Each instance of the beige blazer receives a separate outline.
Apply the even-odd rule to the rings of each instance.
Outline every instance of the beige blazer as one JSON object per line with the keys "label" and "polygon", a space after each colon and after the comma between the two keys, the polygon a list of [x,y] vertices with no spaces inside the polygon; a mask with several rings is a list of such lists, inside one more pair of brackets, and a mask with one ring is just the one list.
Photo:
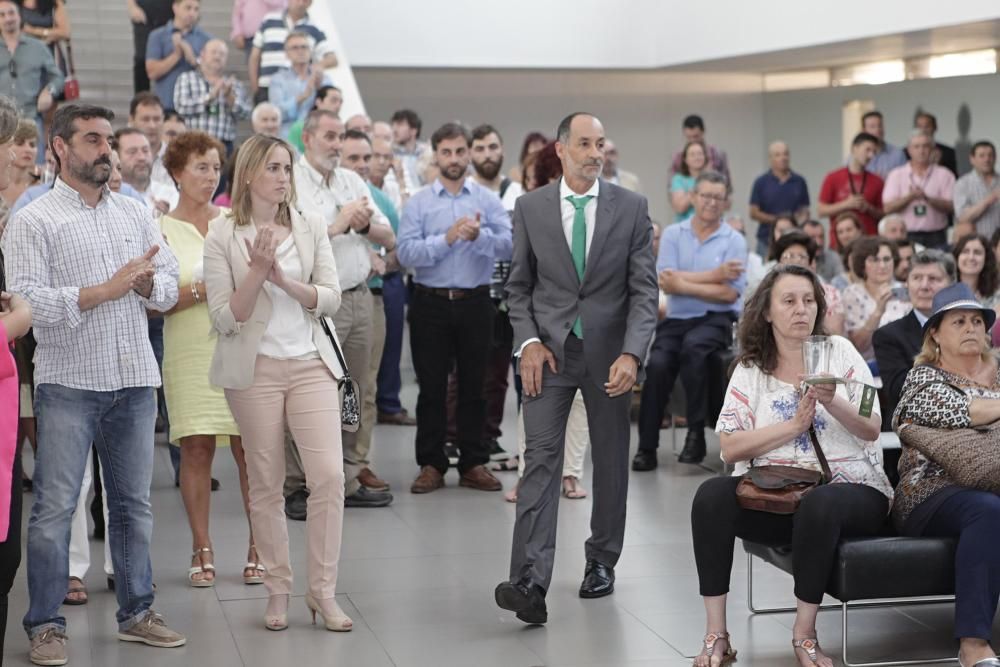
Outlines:
{"label": "beige blazer", "polygon": [[[227,389],[245,389],[253,385],[255,364],[260,342],[271,316],[272,302],[265,289],[259,291],[253,311],[246,322],[238,322],[230,307],[230,297],[249,272],[249,257],[244,239],[251,239],[254,230],[247,227],[236,227],[230,216],[221,216],[210,223],[204,246],[204,274],[210,318],[218,336],[210,370],[210,380],[213,385]],[[315,286],[318,296],[316,309],[306,309],[312,323],[313,339],[321,358],[337,379],[343,378],[344,373],[331,343],[324,332],[318,318],[333,316],[341,304],[341,291],[326,227],[319,218],[311,214],[302,215],[292,210],[292,237],[300,256],[306,282]],[[328,322],[333,332],[332,318]]]}

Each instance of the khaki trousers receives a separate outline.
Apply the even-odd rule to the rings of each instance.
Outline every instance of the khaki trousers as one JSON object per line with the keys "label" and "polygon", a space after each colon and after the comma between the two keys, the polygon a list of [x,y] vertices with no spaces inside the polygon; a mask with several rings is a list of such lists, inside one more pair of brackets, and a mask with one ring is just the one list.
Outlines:
{"label": "khaki trousers", "polygon": [[386,333],[386,322],[382,294],[372,294],[372,309],[371,348],[368,367],[363,376],[358,378],[360,384],[362,397],[360,426],[356,436],[356,445],[355,450],[359,459],[365,461],[366,467],[370,467],[370,459],[372,444],[372,436],[377,414],[376,403],[377,378],[385,343]]}
{"label": "khaki trousers", "polygon": [[321,360],[281,360],[257,356],[253,386],[243,390],[225,390],[226,398],[243,437],[249,483],[250,518],[260,559],[267,570],[264,582],[270,594],[291,594],[292,574],[282,488],[285,477],[285,424],[294,438],[305,471],[305,485],[309,492],[306,527],[308,590],[318,599],[332,598],[335,594],[342,533],[344,501],[344,479],[339,397],[336,380]]}

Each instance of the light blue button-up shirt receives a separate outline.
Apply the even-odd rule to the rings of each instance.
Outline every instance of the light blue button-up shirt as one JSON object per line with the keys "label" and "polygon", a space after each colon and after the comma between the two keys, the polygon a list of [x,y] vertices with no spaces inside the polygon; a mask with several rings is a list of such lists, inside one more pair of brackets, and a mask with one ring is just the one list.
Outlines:
{"label": "light blue button-up shirt", "polygon": [[[731,228],[728,224],[722,223],[716,231],[703,241],[699,241],[692,229],[692,220],[687,220],[667,227],[662,234],[657,261],[657,272],[669,269],[685,272],[701,272],[714,270],[726,261],[735,260],[747,262],[747,249],[744,237]],[[669,298],[669,318],[688,319],[703,316],[710,312],[732,312],[738,314],[742,311],[744,293],[746,286],[746,271],[739,278],[728,283],[741,295],[733,304],[715,303],[690,296],[672,294]]]}
{"label": "light blue button-up shirt", "polygon": [[[397,252],[401,265],[415,270],[415,282],[428,287],[468,289],[490,284],[495,260],[510,260],[512,252],[512,229],[510,217],[496,194],[467,177],[457,195],[450,194],[438,180],[412,196],[404,208],[397,241]],[[449,246],[445,238],[448,230],[462,216],[474,218],[479,213],[481,225],[479,236],[473,241],[459,240]]]}

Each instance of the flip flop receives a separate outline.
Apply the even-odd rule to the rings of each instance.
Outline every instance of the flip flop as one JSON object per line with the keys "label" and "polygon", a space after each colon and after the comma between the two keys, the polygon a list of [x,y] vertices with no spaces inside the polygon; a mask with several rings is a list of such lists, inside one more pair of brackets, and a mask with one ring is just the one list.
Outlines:
{"label": "flip flop", "polygon": [[[67,593],[62,604],[74,606],[86,605],[89,599],[87,588],[79,577],[70,576],[69,579]],[[69,595],[75,595],[80,596],[74,598]]]}
{"label": "flip flop", "polygon": [[587,492],[578,486],[578,482],[577,478],[570,476],[564,476],[562,482],[562,495],[568,499],[583,499],[587,497]]}

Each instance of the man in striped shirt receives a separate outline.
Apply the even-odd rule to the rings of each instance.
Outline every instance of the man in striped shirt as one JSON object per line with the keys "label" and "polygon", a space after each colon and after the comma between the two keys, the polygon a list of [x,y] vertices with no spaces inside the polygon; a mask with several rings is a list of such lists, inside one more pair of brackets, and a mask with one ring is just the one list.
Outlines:
{"label": "man in striped shirt", "polygon": [[118,639],[160,647],[183,646],[185,638],[167,627],[151,607],[154,600],[150,554],[153,521],[149,498],[153,464],[154,389],[161,381],[147,332],[147,309],[166,312],[178,299],[178,264],[142,203],[110,191],[107,184],[111,175],[112,111],[98,106],[70,104],[58,109],[51,130],[51,146],[61,171],[51,191],[17,212],[3,239],[7,285],[31,304],[34,316],[37,438],[40,445],[35,460],[35,502],[29,523],[27,548],[29,608],[23,622],[31,640],[31,662],[57,666],[66,663],[66,619],[58,612],[67,591],[69,533],[91,445],[95,442],[107,483],[108,531],[116,580]]}
{"label": "man in striped shirt", "polygon": [[249,64],[249,78],[255,104],[268,100],[268,89],[271,77],[281,68],[287,68],[291,64],[285,52],[285,40],[291,32],[303,32],[309,36],[313,62],[322,69],[329,69],[337,66],[337,58],[324,32],[311,22],[308,12],[313,0],[289,0],[287,10],[268,14],[264,18],[259,29],[254,37]]}

